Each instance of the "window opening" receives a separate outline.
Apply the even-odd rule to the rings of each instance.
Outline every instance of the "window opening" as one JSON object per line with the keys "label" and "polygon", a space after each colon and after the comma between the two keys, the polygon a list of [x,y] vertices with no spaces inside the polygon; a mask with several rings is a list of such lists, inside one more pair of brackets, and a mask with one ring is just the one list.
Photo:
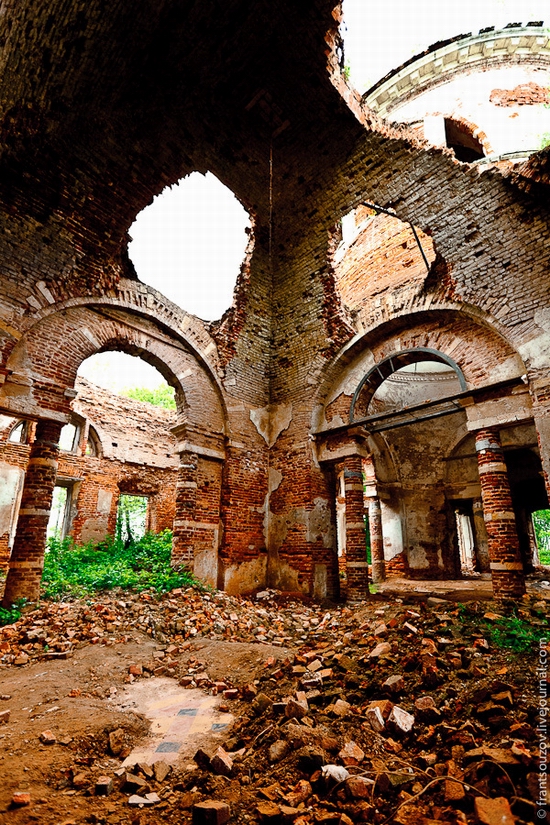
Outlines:
{"label": "window opening", "polygon": [[14,443],[26,444],[28,439],[28,433],[29,425],[27,421],[23,420],[14,426],[10,433],[8,441]]}
{"label": "window opening", "polygon": [[120,494],[117,512],[117,519],[116,534],[119,539],[126,543],[130,543],[143,537],[146,531],[147,523],[148,497],[138,495]]}
{"label": "window opening", "polygon": [[476,560],[475,551],[475,544],[472,520],[469,514],[459,509],[455,509],[455,513],[460,559],[461,571],[463,575],[472,575],[475,571]]}
{"label": "window opening", "polygon": [[59,445],[60,450],[64,452],[75,452],[78,445],[79,429],[76,425],[69,423],[62,428],[60,436]]}
{"label": "window opening", "polygon": [[85,450],[85,456],[90,457],[99,456],[101,453],[100,445],[100,441],[98,436],[95,430],[90,426],[88,432],[88,437]]}
{"label": "window opening", "polygon": [[48,522],[47,533],[48,538],[56,538],[60,540],[64,539],[67,535],[69,522],[69,517],[72,495],[72,491],[70,487],[65,485],[56,485],[54,488],[49,520]]}

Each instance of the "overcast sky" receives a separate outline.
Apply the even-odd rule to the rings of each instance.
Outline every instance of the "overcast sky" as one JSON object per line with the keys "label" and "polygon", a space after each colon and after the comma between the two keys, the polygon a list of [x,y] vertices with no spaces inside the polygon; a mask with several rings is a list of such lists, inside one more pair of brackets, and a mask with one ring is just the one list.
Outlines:
{"label": "overcast sky", "polygon": [[[184,309],[206,320],[217,320],[231,304],[233,290],[248,240],[245,230],[249,223],[247,213],[233,195],[211,173],[205,176],[195,173],[176,186],[167,189],[138,216],[130,231],[133,240],[128,249],[140,280],[159,290]],[[344,30],[345,60],[350,68],[350,80],[362,93],[388,72],[439,40],[471,32],[493,25],[499,28],[511,22],[545,21],[550,27],[550,3],[546,0],[421,0],[387,0],[383,3],[375,3],[370,0],[344,0]],[[163,381],[158,372],[145,363],[122,354],[105,353],[87,360],[79,372],[93,381],[110,389],[131,386],[156,386]]]}
{"label": "overcast sky", "polygon": [[436,42],[459,34],[476,33],[482,28],[493,26],[500,28],[509,23],[543,21],[550,26],[550,3],[546,0],[455,0],[388,0],[382,3],[375,3],[370,0],[344,0],[344,39],[345,61],[350,65],[351,80],[358,90],[363,92],[380,79],[388,72]]}

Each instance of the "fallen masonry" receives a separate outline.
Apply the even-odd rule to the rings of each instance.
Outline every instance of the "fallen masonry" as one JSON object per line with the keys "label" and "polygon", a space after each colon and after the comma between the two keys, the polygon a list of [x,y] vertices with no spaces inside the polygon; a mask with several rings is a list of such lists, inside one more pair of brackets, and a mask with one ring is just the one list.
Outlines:
{"label": "fallen masonry", "polygon": [[[376,598],[355,608],[325,608],[284,600],[274,593],[268,603],[190,589],[174,595],[115,594],[86,602],[46,603],[0,631],[0,689],[5,721],[0,734],[6,750],[0,759],[0,810],[15,823],[180,823],[223,825],[227,822],[311,825],[344,825],[361,822],[430,825],[438,823],[527,823],[535,821],[539,792],[536,720],[538,643],[521,653],[498,647],[507,613],[502,604],[437,602],[435,606]],[[214,696],[236,719],[220,740],[168,765],[161,753],[153,763],[127,764],[134,746],[147,735],[146,719],[132,727],[121,713],[108,731],[107,710],[116,692],[140,682],[154,684],[161,677]],[[30,700],[1,689],[15,678],[23,691],[49,671],[97,654],[119,658],[120,669],[109,667],[102,681],[97,668],[88,667],[87,682],[76,688],[65,680],[56,686],[56,704],[33,709],[29,718],[37,727],[31,740],[23,708],[13,711],[11,704]],[[527,595],[519,604],[513,620],[518,633],[543,633],[550,603]],[[92,733],[70,732],[80,704],[93,702],[98,721]],[[245,645],[249,669],[240,669],[236,652]],[[262,628],[272,635],[270,645],[256,640]],[[13,771],[15,757],[24,765],[18,779]],[[47,635],[37,643],[35,633],[47,626]],[[385,625],[384,643],[378,642],[381,622]],[[131,663],[119,655],[131,648]]]}

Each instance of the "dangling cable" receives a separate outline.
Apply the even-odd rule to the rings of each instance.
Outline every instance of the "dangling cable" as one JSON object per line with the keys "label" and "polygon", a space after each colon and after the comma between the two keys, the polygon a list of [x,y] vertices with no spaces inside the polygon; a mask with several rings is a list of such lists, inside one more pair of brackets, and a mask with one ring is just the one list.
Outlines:
{"label": "dangling cable", "polygon": [[273,229],[273,141],[271,137],[270,141],[269,164],[269,229],[268,252],[270,272],[272,270],[272,251]]}

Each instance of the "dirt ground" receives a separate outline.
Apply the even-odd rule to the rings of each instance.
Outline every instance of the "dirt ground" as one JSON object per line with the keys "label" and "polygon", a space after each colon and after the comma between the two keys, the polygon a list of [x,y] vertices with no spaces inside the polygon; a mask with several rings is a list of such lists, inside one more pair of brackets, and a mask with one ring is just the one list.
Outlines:
{"label": "dirt ground", "polygon": [[[121,759],[109,755],[108,732],[124,729],[127,749],[147,736],[149,721],[138,711],[120,711],[116,709],[117,698],[127,687],[127,676],[130,665],[150,660],[160,646],[146,635],[135,633],[136,641],[111,646],[86,645],[62,661],[43,661],[0,672],[0,710],[10,707],[10,721],[0,727],[0,820],[18,825],[29,822],[60,825],[100,820],[105,815],[120,813],[120,802],[114,804],[107,798],[84,796],[72,787],[70,778],[79,773],[109,774],[121,767]],[[252,681],[269,656],[284,657],[288,651],[279,647],[204,639],[192,643],[181,658],[185,661],[192,655],[198,655],[212,679],[225,679],[229,672],[236,684]],[[15,808],[11,803],[14,791],[32,791],[32,807]],[[39,736],[44,730],[51,730],[57,741],[52,745],[41,744]],[[201,746],[206,750],[213,744],[206,735]],[[193,754],[185,750],[180,759],[189,761]],[[96,819],[90,819],[91,808]]]}
{"label": "dirt ground", "polygon": [[[190,822],[195,803],[214,799],[230,806],[233,822],[272,825],[347,825],[363,822],[420,825],[480,823],[477,800],[498,806],[489,813],[509,825],[545,821],[536,811],[537,650],[522,653],[501,649],[485,638],[503,606],[492,602],[473,602],[467,623],[457,603],[380,594],[363,606],[330,608],[267,597],[256,601],[188,591],[164,596],[113,594],[70,604],[43,603],[12,626],[0,629],[0,792],[0,821],[16,825],[37,822],[47,825],[147,825]],[[151,723],[133,699],[146,684],[148,695],[190,690],[216,697],[220,709],[235,718],[232,727],[216,734],[206,730],[199,743],[204,755],[195,763],[196,740],[185,745],[160,780],[148,765],[129,766],[125,762],[136,747],[149,740]],[[518,606],[523,626],[545,627],[548,604],[537,591]],[[124,780],[126,771],[148,780],[146,790],[159,796],[151,807],[132,807]],[[386,718],[382,731],[372,727],[372,705],[388,710],[394,706],[415,719],[411,733]],[[341,787],[327,784],[319,769],[326,764],[344,766],[354,775]],[[209,759],[220,745],[229,753],[229,770],[216,769]],[[108,796],[98,796],[97,783],[102,775],[114,783]],[[13,804],[16,793],[30,794],[30,804]]]}

